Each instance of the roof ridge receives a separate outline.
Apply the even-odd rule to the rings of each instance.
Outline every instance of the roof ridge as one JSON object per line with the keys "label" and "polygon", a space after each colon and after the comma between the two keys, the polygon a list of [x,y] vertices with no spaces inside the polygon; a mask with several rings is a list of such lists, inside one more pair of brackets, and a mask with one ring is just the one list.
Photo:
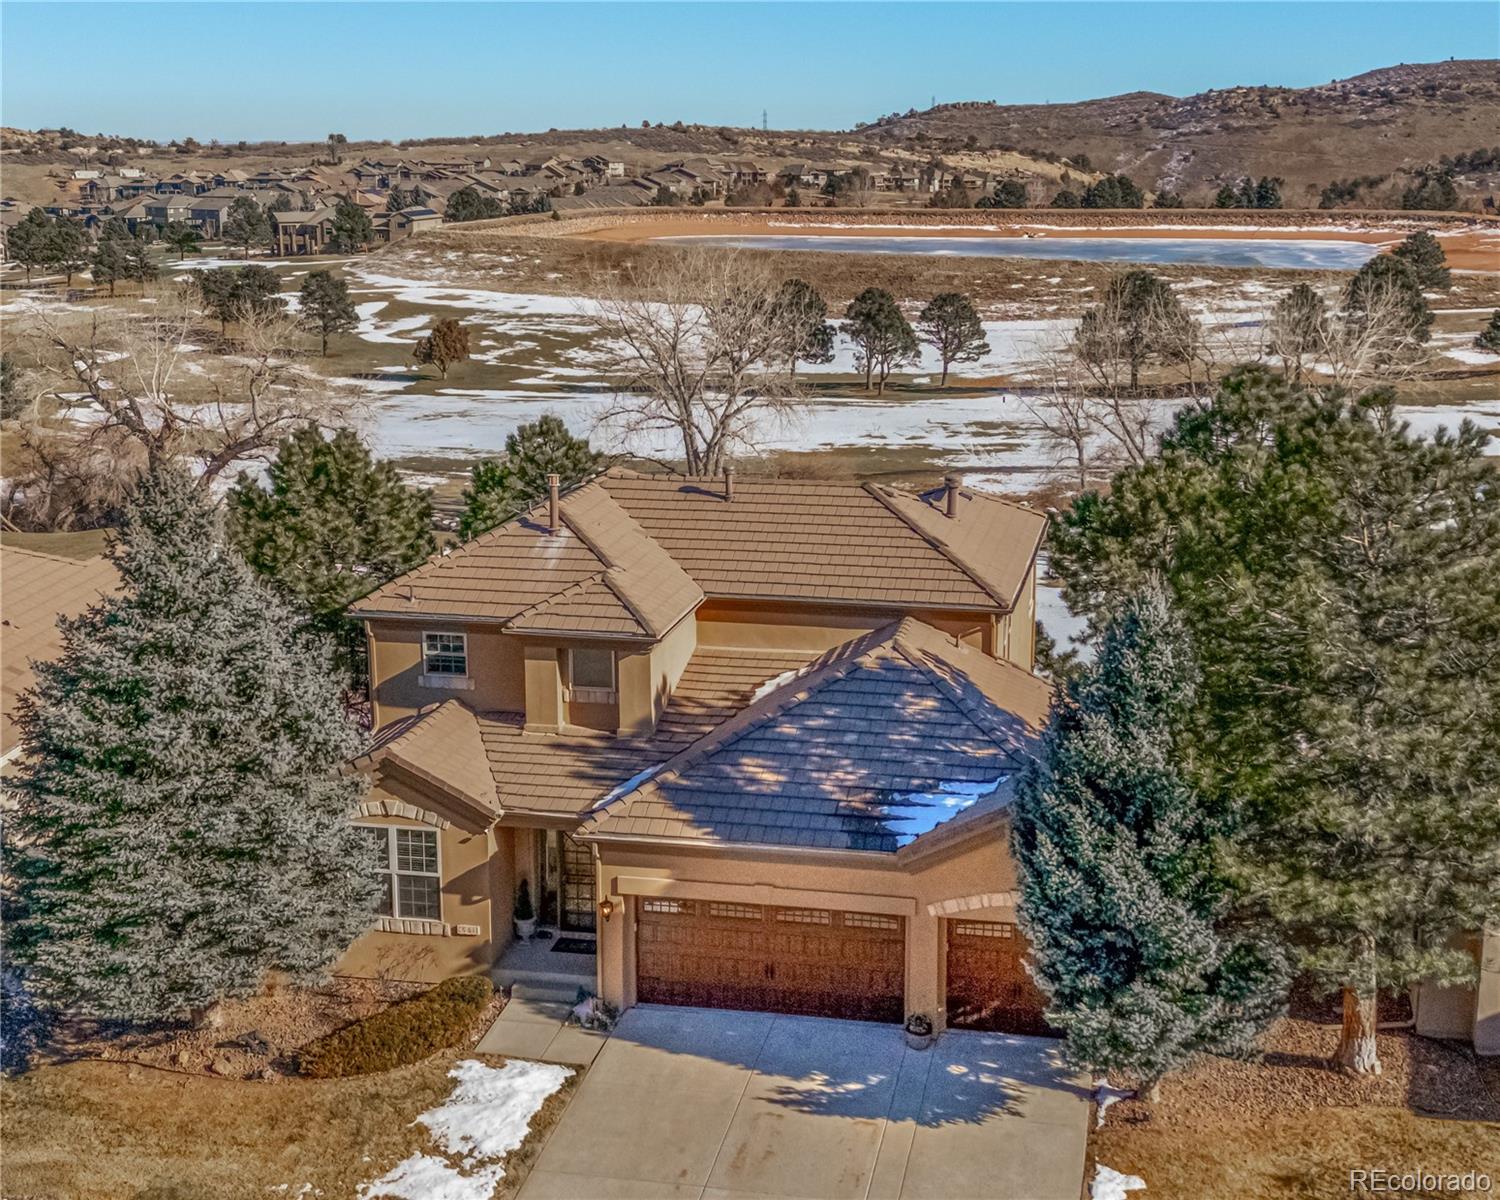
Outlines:
{"label": "roof ridge", "polygon": [[[908,528],[914,532],[963,573],[982,591],[1008,610],[1013,607],[1015,596],[1004,597],[992,586],[968,563],[945,542],[923,529],[912,521],[882,493],[882,486],[869,481],[864,481],[862,487]],[[912,496],[918,503],[922,502],[919,496]]]}
{"label": "roof ridge", "polygon": [[507,620],[506,624],[521,624],[528,617],[559,601],[567,599],[604,580],[607,568],[602,568],[598,571],[574,582],[524,608]]}
{"label": "roof ridge", "polygon": [[[909,643],[898,635],[896,642],[903,657],[931,681],[938,691],[946,697],[969,723],[977,729],[989,740],[1000,746],[1004,730],[982,724],[974,715],[972,700],[956,685],[931,666],[927,659],[938,656],[931,650],[918,644]],[[1008,668],[1034,679],[1031,675],[1013,664],[990,658],[986,654],[985,661],[1003,668]],[[1005,737],[1004,748],[1012,754],[1022,749],[1013,737]],[[964,671],[956,663],[948,663],[955,671]],[[971,653],[979,653],[959,644],[954,648],[967,650]],[[996,710],[1010,714],[1010,710],[996,705]],[[1022,727],[1026,729],[1026,722],[1021,720]]]}
{"label": "roof ridge", "polygon": [[82,559],[58,555],[4,542],[0,547],[6,551],[23,555],[41,560],[69,566],[82,566],[111,561],[102,553]]}

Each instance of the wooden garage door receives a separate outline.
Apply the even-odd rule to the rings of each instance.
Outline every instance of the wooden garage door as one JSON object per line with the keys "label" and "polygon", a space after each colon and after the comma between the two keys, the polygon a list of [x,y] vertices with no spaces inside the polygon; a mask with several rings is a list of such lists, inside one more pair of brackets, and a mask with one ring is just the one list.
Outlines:
{"label": "wooden garage door", "polygon": [[643,1002],[757,1010],[887,1022],[903,1021],[905,919],[893,916],[710,901],[643,898],[638,903],[637,940],[637,996]]}
{"label": "wooden garage door", "polygon": [[1029,943],[1014,924],[995,921],[947,920],[947,1013],[949,1026],[1023,1034],[1052,1034],[1043,1017],[1045,999],[1023,966]]}

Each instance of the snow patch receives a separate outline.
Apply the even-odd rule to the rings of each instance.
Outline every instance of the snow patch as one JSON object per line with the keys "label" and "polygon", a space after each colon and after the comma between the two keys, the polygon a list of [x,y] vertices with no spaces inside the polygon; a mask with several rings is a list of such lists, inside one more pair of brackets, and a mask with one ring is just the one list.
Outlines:
{"label": "snow patch", "polygon": [[882,824],[894,835],[899,846],[904,846],[972,806],[979,800],[994,794],[1010,776],[1002,775],[994,780],[977,782],[961,781],[940,782],[934,790],[922,792],[892,793],[879,804]]}
{"label": "snow patch", "polygon": [[488,1200],[504,1175],[504,1158],[521,1146],[539,1109],[574,1074],[571,1068],[513,1059],[498,1069],[472,1059],[459,1062],[448,1075],[457,1081],[446,1102],[417,1116],[416,1123],[425,1124],[445,1157],[418,1153],[407,1158],[378,1180],[360,1187],[359,1200],[387,1197],[397,1200]]}
{"label": "snow patch", "polygon": [[1094,1178],[1090,1186],[1090,1200],[1126,1200],[1127,1192],[1146,1189],[1146,1183],[1138,1176],[1126,1175],[1096,1161]]}

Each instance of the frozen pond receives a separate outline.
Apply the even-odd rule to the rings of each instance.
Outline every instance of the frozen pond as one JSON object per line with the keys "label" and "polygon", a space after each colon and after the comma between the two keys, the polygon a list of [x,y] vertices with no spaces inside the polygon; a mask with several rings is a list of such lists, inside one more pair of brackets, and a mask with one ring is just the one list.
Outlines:
{"label": "frozen pond", "polygon": [[1021,237],[754,235],[714,235],[659,239],[753,249],[964,256],[1243,267],[1355,270],[1380,251],[1378,245],[1346,241],[1302,239],[1056,237],[1042,235]]}

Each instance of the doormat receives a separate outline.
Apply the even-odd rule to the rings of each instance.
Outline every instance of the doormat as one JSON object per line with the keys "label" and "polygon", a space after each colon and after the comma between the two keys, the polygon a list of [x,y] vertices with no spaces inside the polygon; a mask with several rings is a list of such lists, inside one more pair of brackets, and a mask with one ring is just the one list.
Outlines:
{"label": "doormat", "polygon": [[593,955],[596,953],[596,940],[565,936],[559,936],[550,948],[556,952]]}

